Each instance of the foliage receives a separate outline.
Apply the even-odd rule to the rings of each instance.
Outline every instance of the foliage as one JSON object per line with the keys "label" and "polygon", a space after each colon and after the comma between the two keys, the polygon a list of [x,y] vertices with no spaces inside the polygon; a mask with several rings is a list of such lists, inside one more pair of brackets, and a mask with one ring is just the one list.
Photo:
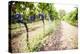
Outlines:
{"label": "foliage", "polygon": [[78,24],[78,8],[75,7],[74,10],[69,13],[65,16],[63,18],[64,20],[75,26],[79,25]]}
{"label": "foliage", "polygon": [[47,3],[41,3],[27,2],[21,2],[15,1],[17,2],[13,2],[12,5],[12,9],[13,9],[15,10],[11,10],[12,15],[16,13],[14,12],[22,14],[25,21],[29,23],[30,19],[29,21],[29,16],[36,15],[36,20],[38,21],[39,19],[37,16],[39,13],[44,13],[46,17],[48,15],[49,15],[52,21],[54,18],[58,18],[58,14],[54,6],[54,4],[50,3],[51,4]]}
{"label": "foliage", "polygon": [[[46,38],[48,36],[53,32],[54,32],[55,29],[57,29],[58,24],[59,26],[60,20],[61,19],[63,19],[73,25],[77,25],[78,19],[78,8],[76,8],[72,11],[70,13],[66,14],[64,10],[60,10],[60,12],[57,12],[55,6],[54,8],[54,4],[50,3],[41,3],[27,2],[20,2],[16,1],[18,2],[13,2],[11,10],[11,15],[16,15],[14,14],[18,13],[22,14],[24,20],[27,24],[25,25],[28,25],[28,30],[31,30],[29,32],[33,30],[35,30],[38,28],[35,29],[34,27],[36,26],[34,26],[35,24],[38,25],[38,24],[41,25],[39,24],[43,21],[40,22],[40,18],[38,16],[39,13],[43,13],[45,16],[45,21],[44,19],[45,24],[44,22],[42,29],[41,28],[40,32],[39,32],[35,35],[36,36],[30,39],[32,40],[29,40],[30,47],[31,48],[26,50],[31,51],[38,51],[41,46]],[[19,29],[24,27],[25,26],[21,27],[20,28],[20,25],[15,22],[14,23],[12,19],[11,30],[13,30],[15,32],[18,27],[18,30],[21,30]],[[32,23],[30,23],[30,16],[35,16],[36,18],[34,22]],[[40,23],[38,23],[39,21]],[[59,17],[60,15],[60,18]],[[46,31],[43,31],[44,30]]]}

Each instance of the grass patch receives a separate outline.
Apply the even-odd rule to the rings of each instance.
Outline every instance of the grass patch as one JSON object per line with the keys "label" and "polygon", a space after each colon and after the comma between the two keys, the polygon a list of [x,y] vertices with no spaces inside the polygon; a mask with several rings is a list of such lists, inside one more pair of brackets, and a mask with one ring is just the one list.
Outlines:
{"label": "grass patch", "polygon": [[36,36],[32,38],[29,42],[30,46],[29,44],[30,49],[28,51],[32,52],[37,51],[39,51],[41,47],[45,40],[47,40],[48,36],[50,36],[51,32],[52,34],[55,28],[56,31],[58,24],[61,22],[58,20],[53,21],[51,24],[47,24],[45,27],[45,32],[44,34],[43,29],[35,35]]}

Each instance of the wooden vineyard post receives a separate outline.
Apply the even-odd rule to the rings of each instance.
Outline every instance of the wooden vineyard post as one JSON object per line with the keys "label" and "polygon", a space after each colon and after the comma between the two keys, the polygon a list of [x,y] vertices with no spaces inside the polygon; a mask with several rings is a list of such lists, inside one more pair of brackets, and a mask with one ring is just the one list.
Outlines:
{"label": "wooden vineyard post", "polygon": [[45,23],[43,18],[42,22],[43,20],[43,34],[45,37]]}
{"label": "wooden vineyard post", "polygon": [[25,23],[24,23],[26,30],[27,33],[26,38],[28,50],[30,49],[29,44],[29,38],[28,29],[28,25]]}

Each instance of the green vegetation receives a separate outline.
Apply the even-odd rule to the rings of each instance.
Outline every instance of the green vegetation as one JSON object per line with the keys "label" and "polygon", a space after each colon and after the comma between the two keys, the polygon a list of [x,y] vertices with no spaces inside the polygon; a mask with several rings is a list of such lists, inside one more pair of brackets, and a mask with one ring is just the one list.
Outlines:
{"label": "green vegetation", "polygon": [[[67,14],[66,13],[64,10],[59,10],[61,11],[57,12],[56,8],[55,8],[53,3],[41,3],[27,2],[21,2],[15,1],[17,2],[12,2],[14,3],[10,6],[12,6],[11,11],[11,15],[15,15],[17,13],[23,14],[22,15],[24,23],[25,21],[27,26],[28,26],[27,30],[28,28],[28,32],[25,33],[28,33],[33,32],[28,36],[32,35],[32,33],[36,32],[36,34],[34,36],[30,37],[29,38],[29,47],[30,47],[29,49],[26,45],[26,51],[32,52],[33,51],[39,51],[40,49],[40,48],[46,39],[53,33],[54,33],[54,32],[57,28],[61,21],[62,20],[66,21],[72,25],[77,26],[78,20],[78,15],[77,17],[78,13],[78,8],[75,8],[74,10]],[[17,29],[18,30],[21,32],[20,30],[24,28],[24,24],[22,27],[21,24],[16,22],[17,21],[11,20],[11,32],[14,33],[14,32],[18,33]],[[38,14],[42,13],[45,15],[45,16],[43,20],[42,21],[38,15]],[[35,18],[35,20],[31,22],[30,17],[30,16],[34,16]],[[22,33],[24,33],[23,31]],[[39,29],[41,30],[38,30]],[[27,44],[27,41],[26,42]]]}
{"label": "green vegetation", "polygon": [[[55,7],[54,8],[54,4],[50,3],[51,4],[47,3],[39,3],[29,2],[31,3],[27,2],[20,2],[16,1],[18,2],[12,2],[15,4],[12,5],[11,14],[12,15],[16,14],[17,13],[21,13],[23,15],[23,19],[28,23],[29,23],[29,16],[36,15],[38,15],[40,13],[44,13],[46,17],[48,15],[49,15],[52,21],[55,17],[55,19],[58,18],[58,14]],[[40,19],[38,17],[39,16],[36,16],[37,18],[34,20],[39,21]],[[17,7],[17,8],[16,9],[16,7]]]}
{"label": "green vegetation", "polygon": [[63,19],[72,25],[77,26],[78,26],[78,8],[76,7],[75,6],[74,10],[73,10],[69,13],[64,16]]}
{"label": "green vegetation", "polygon": [[[35,51],[39,51],[41,47],[45,40],[49,37],[51,33],[54,33],[52,32],[56,30],[58,25],[59,25],[60,21],[61,20],[54,20],[56,21],[52,22],[51,26],[53,27],[50,27],[47,23],[45,29],[45,35],[43,29],[41,29],[41,31],[36,34],[35,37],[32,38],[29,42],[30,46],[30,50],[28,50],[32,52]],[[55,23],[56,23],[56,24],[55,25]]]}

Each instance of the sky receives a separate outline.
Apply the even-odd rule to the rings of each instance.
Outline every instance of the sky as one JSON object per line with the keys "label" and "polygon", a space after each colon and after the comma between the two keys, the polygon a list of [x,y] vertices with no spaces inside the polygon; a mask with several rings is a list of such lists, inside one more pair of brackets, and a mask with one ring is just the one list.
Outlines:
{"label": "sky", "polygon": [[59,9],[62,9],[66,11],[66,13],[67,13],[74,9],[74,7],[78,7],[77,3],[78,5],[78,0],[54,0],[55,5],[53,6],[55,6],[57,11],[59,11]]}
{"label": "sky", "polygon": [[78,0],[54,0],[54,3],[67,3],[72,4],[76,4],[80,1]]}
{"label": "sky", "polygon": [[67,11],[65,12],[67,13],[73,10],[75,6],[76,8],[77,6],[78,5],[67,4],[63,4],[57,3],[59,4],[54,4],[55,7],[58,12],[60,9]]}

